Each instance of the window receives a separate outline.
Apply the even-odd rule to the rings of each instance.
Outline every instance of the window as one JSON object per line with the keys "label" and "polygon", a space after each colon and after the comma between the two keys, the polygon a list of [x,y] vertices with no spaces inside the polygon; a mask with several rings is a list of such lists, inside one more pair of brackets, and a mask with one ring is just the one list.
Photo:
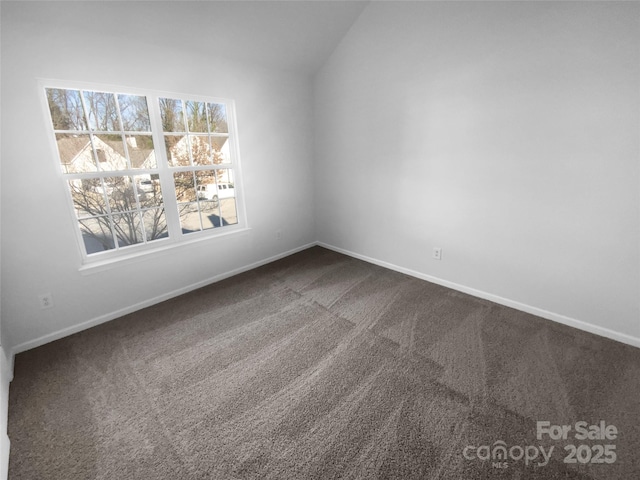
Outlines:
{"label": "window", "polygon": [[186,98],[176,95],[158,95],[151,92],[137,93],[122,93],[97,89],[47,87],[45,91],[57,152],[57,159],[70,197],[84,260],[117,256],[164,243],[176,243],[188,239],[214,235],[240,228],[238,185],[239,167],[234,133],[233,104],[227,100],[200,98]]}
{"label": "window", "polygon": [[225,195],[222,190],[229,184],[233,184],[234,178],[229,151],[229,134],[224,104],[167,98],[159,98],[166,157],[172,172],[182,231],[186,233],[211,229],[237,223],[237,212],[235,196]]}

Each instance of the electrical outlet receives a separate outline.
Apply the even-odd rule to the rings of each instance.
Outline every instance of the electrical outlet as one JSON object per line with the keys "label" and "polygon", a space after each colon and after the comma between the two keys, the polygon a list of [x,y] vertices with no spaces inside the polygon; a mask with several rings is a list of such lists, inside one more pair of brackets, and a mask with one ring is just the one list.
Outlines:
{"label": "electrical outlet", "polygon": [[41,309],[47,309],[53,307],[53,303],[52,294],[50,293],[45,293],[47,294],[42,294],[38,296],[40,304]]}
{"label": "electrical outlet", "polygon": [[279,228],[276,232],[276,238],[279,240],[283,239],[282,238],[282,230],[280,229]]}
{"label": "electrical outlet", "polygon": [[441,260],[442,258],[442,249],[438,247],[434,247],[436,248],[433,248],[433,258],[437,260]]}

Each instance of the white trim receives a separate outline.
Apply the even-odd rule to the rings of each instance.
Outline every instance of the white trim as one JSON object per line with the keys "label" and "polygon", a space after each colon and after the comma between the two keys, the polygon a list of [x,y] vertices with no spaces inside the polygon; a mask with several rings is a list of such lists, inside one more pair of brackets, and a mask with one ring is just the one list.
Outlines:
{"label": "white trim", "polygon": [[159,303],[227,278],[272,262],[317,245],[313,242],[293,249],[233,270],[219,274],[209,278],[158,296],[92,319],[57,331],[23,343],[15,346],[11,349],[12,356],[87,329],[101,324],[139,310]]}
{"label": "white trim", "polygon": [[210,235],[202,235],[203,232],[195,232],[191,234],[188,239],[179,243],[171,242],[164,242],[165,238],[157,241],[158,245],[154,245],[154,248],[149,247],[145,249],[136,249],[129,254],[106,258],[102,260],[95,260],[90,263],[82,264],[79,268],[79,272],[83,275],[88,275],[110,269],[114,267],[139,262],[162,254],[171,253],[177,248],[184,248],[207,241],[212,241],[234,235],[245,234],[251,230],[250,228],[234,228],[237,226],[229,226],[229,230],[221,232],[214,236]]}
{"label": "white trim", "polygon": [[640,338],[636,337],[595,325],[563,315],[542,309],[429,275],[347,250],[322,242],[312,242],[307,244],[273,256],[209,278],[204,280],[133,305],[118,310],[87,321],[14,346],[11,350],[9,361],[9,371],[12,371],[14,356],[19,353],[65,337],[136,311],[145,308],[235,275],[272,262],[317,245],[348,256],[440,285],[534,315],[584,331],[640,348]]}
{"label": "white trim", "polygon": [[436,277],[360,254],[321,242],[316,242],[319,246],[392,270],[465,293],[534,315],[584,331],[640,348],[640,338],[595,325],[570,317],[499,296]]}
{"label": "white trim", "polygon": [[6,480],[8,476],[8,471],[10,448],[10,440],[7,434],[8,414],[8,405],[9,385],[12,379],[12,362],[9,362],[1,345],[0,347],[0,436],[0,480]]}
{"label": "white trim", "polygon": [[[0,479],[4,480],[8,478],[9,461],[10,453],[10,440],[6,432],[0,432],[1,437],[0,440]],[[8,410],[7,412],[6,412],[8,417]]]}

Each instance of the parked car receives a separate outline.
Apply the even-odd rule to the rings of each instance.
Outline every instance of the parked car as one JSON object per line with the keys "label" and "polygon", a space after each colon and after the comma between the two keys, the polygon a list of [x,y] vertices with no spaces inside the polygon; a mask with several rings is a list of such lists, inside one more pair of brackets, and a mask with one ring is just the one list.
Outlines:
{"label": "parked car", "polygon": [[139,193],[149,193],[153,192],[154,188],[152,180],[144,179],[138,182],[137,188]]}
{"label": "parked car", "polygon": [[235,197],[235,191],[234,184],[220,182],[222,183],[199,185],[197,188],[197,198],[200,200],[208,200],[217,201],[220,199]]}

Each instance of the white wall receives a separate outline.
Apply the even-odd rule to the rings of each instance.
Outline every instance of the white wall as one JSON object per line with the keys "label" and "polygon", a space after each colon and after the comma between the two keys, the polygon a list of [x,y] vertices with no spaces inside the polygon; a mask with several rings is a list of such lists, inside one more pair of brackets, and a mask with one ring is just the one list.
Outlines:
{"label": "white wall", "polygon": [[[2,295],[3,347],[21,350],[74,329],[84,322],[99,321],[197,283],[310,243],[314,238],[312,163],[313,156],[312,85],[308,76],[234,63],[218,54],[213,43],[209,56],[193,53],[187,48],[162,48],[146,42],[130,42],[131,36],[109,34],[111,28],[95,16],[88,25],[68,25],[64,11],[75,4],[21,2],[2,5]],[[79,271],[80,259],[63,185],[59,182],[37,83],[37,77],[109,84],[235,99],[236,105],[249,232],[210,240],[159,255],[146,257],[138,262],[83,276]],[[134,15],[148,30],[150,21],[169,32],[173,19],[162,14],[161,7],[145,2],[125,2],[111,8],[126,8],[126,15]],[[37,295],[51,291],[55,307],[46,311],[39,308]],[[283,229],[283,239],[276,239],[276,230]]]}
{"label": "white wall", "polygon": [[[640,57],[640,3],[544,2],[371,2],[315,79],[316,137],[316,226],[318,239],[323,243],[459,286],[555,318],[640,345],[640,201],[639,197]],[[430,258],[434,246],[444,249],[441,262]]]}
{"label": "white wall", "polygon": [[[306,76],[232,62],[212,48],[209,55],[137,41],[95,18],[89,25],[67,25],[65,12],[72,4],[18,2],[2,5],[2,343],[6,348],[32,346],[47,335],[111,315],[213,277],[318,240],[343,249],[640,339],[638,295],[640,291],[638,131],[639,122],[638,3],[371,2],[315,80],[315,126],[312,86]],[[236,102],[250,233],[217,239],[87,276],[78,273],[79,259],[64,191],[58,182],[37,86],[38,76],[234,98]],[[146,32],[171,20],[145,2],[127,4],[127,14],[139,19]],[[51,291],[56,307],[39,310],[37,294]],[[431,260],[431,247],[443,247],[443,261]],[[284,239],[276,240],[277,229],[284,229]],[[315,165],[312,142],[316,134]]]}

